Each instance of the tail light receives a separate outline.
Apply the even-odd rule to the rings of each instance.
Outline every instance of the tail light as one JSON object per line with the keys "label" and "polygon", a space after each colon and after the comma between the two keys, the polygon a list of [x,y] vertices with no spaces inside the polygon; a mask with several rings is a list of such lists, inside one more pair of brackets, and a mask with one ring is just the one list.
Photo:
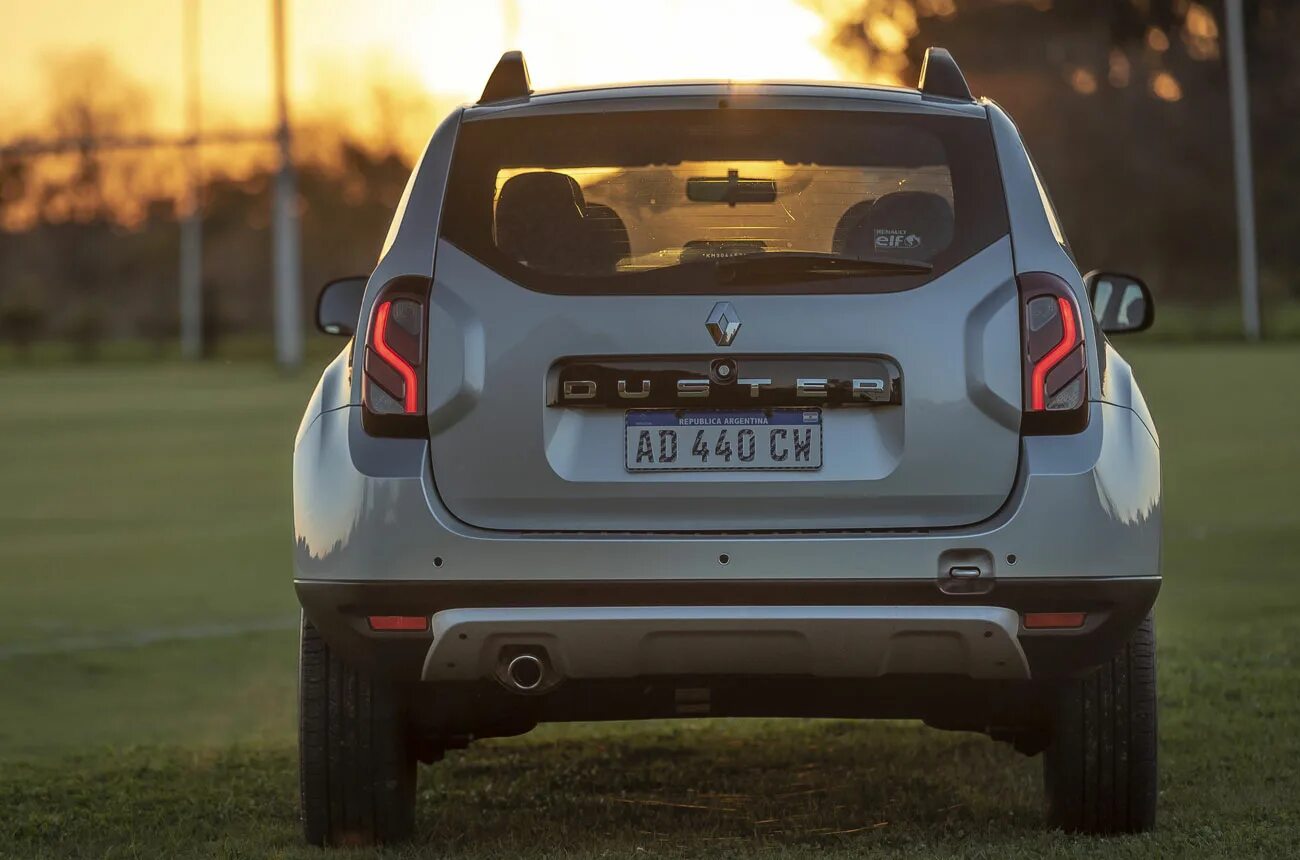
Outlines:
{"label": "tail light", "polygon": [[366,333],[362,390],[364,422],[367,430],[378,435],[424,435],[425,376],[428,280],[415,278],[401,278],[387,284],[374,303]]}
{"label": "tail light", "polygon": [[1027,434],[1066,434],[1080,432],[1087,424],[1087,379],[1082,317],[1072,291],[1064,280],[1050,273],[1035,272],[1018,275],[1022,317],[1024,408],[1022,431]]}

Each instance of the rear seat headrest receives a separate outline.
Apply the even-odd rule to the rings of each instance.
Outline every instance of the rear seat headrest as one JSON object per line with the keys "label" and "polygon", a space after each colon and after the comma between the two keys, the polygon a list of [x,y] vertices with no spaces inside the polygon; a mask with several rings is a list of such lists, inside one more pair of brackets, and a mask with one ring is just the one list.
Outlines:
{"label": "rear seat headrest", "polygon": [[536,171],[513,176],[503,185],[497,201],[494,223],[497,246],[508,255],[535,268],[554,271],[564,271],[578,253],[584,234],[583,220],[585,203],[580,186],[572,177],[562,173],[547,171]]}
{"label": "rear seat headrest", "polygon": [[866,257],[889,257],[929,262],[952,243],[954,232],[954,215],[951,204],[943,196],[930,192],[900,191],[886,194],[876,200],[851,236],[844,253],[851,256]]}

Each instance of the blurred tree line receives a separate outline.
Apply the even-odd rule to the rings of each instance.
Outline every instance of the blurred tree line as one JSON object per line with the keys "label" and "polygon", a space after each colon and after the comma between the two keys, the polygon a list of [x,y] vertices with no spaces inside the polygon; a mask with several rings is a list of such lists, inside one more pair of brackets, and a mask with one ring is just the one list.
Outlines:
{"label": "blurred tree line", "polygon": [[[998,100],[1015,118],[1054,196],[1081,267],[1129,270],[1147,277],[1163,303],[1236,306],[1237,254],[1221,0],[805,0],[827,19],[830,51],[857,77],[914,83],[925,46],[942,44],[956,55],[975,92]],[[179,237],[175,201],[183,176],[178,152],[105,153],[85,148],[65,156],[0,159],[0,335],[19,345],[50,336],[70,340],[88,357],[105,337],[147,337],[164,347],[176,338]],[[384,128],[411,119],[410,103],[378,86],[373,101],[390,119],[365,138],[343,116],[298,126],[305,308],[310,306],[317,286],[332,277],[370,271],[410,169],[410,156]],[[1266,307],[1300,298],[1300,210],[1290,204],[1300,176],[1300,7],[1292,0],[1246,0],[1261,266]],[[254,147],[255,152],[209,149],[204,154],[204,288],[209,344],[226,332],[266,333],[270,327],[272,152]],[[50,68],[48,135],[81,138],[146,131],[151,126],[148,94],[99,55],[82,55]]]}
{"label": "blurred tree line", "polygon": [[[0,158],[0,335],[24,354],[40,339],[69,340],[79,358],[93,358],[105,339],[145,338],[168,350],[178,336],[179,191],[186,182],[181,152],[175,149],[97,150],[85,145],[68,154]],[[370,272],[411,168],[410,158],[385,134],[366,140],[339,119],[310,119],[298,127],[296,153],[302,227],[304,307],[313,303],[317,286],[336,276]],[[204,342],[209,353],[226,333],[269,333],[272,315],[271,208],[275,162],[270,142],[204,146],[202,152]],[[66,57],[50,67],[48,137],[83,140],[143,133],[149,129],[149,98],[101,54],[87,53]],[[375,100],[397,111],[411,106],[376,84]]]}
{"label": "blurred tree line", "polygon": [[[1222,0],[813,0],[830,19],[832,49],[863,73],[882,68],[913,86],[925,48],[934,44],[952,50],[977,96],[993,98],[1014,117],[1054,198],[1080,267],[1128,270],[1147,277],[1163,302],[1234,304],[1238,300],[1237,243]],[[1251,103],[1257,219],[1265,305],[1276,304],[1300,300],[1300,210],[1291,203],[1300,185],[1300,4],[1293,0],[1245,0],[1246,31]]]}

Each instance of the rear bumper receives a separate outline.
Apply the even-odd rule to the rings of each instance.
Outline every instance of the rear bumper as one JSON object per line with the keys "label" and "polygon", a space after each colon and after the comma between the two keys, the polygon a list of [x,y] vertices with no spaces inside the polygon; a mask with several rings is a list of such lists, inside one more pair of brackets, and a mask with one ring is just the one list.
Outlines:
{"label": "rear bumper", "polygon": [[[564,682],[688,676],[855,678],[924,675],[957,676],[977,680],[1040,680],[1067,677],[1110,659],[1150,610],[1161,585],[1158,577],[1081,580],[1024,580],[1000,582],[981,594],[948,594],[934,580],[852,581],[532,582],[297,582],[297,593],[309,619],[348,661],[398,680],[448,682],[500,679],[503,663],[511,654],[541,652],[551,671],[543,690]],[[1026,630],[1021,619],[1031,612],[1086,612],[1087,622],[1075,630]],[[421,632],[378,632],[370,629],[368,615],[428,616],[431,629]]]}
{"label": "rear bumper", "polygon": [[808,676],[822,678],[865,678],[924,673],[961,675],[977,679],[1028,679],[1029,669],[1017,639],[1018,617],[1008,609],[995,607],[791,606],[680,606],[602,607],[509,607],[446,609],[432,616],[432,640],[421,675],[425,681],[472,681],[494,676],[510,688],[509,663],[522,653],[536,657],[537,684],[528,675],[528,691],[539,693],[566,681],[679,676]]}

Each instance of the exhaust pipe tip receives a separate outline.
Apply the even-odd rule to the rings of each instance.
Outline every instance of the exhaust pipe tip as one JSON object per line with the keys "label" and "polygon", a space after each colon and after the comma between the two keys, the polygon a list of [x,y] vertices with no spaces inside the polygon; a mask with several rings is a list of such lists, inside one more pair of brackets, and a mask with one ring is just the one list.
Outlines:
{"label": "exhaust pipe tip", "polygon": [[505,676],[510,686],[514,689],[521,692],[530,692],[540,687],[545,675],[545,667],[541,659],[536,654],[524,653],[516,656],[510,660],[506,667]]}

